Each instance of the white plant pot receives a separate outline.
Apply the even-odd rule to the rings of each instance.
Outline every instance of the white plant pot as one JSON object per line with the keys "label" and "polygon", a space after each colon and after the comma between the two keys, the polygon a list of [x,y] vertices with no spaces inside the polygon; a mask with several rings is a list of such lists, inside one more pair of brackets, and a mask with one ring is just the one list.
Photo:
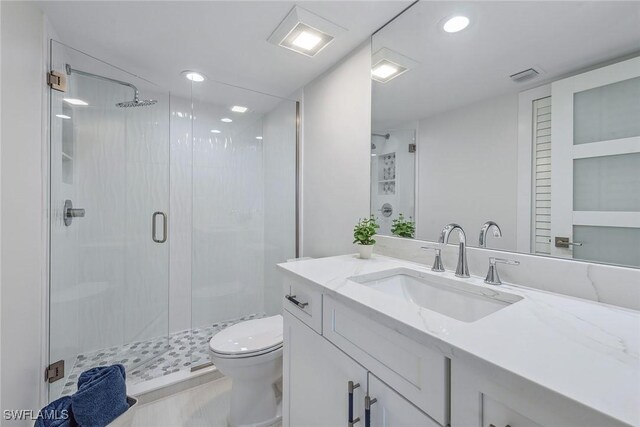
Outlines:
{"label": "white plant pot", "polygon": [[370,259],[372,255],[374,245],[362,245],[358,244],[357,246],[358,246],[359,255],[361,259]]}

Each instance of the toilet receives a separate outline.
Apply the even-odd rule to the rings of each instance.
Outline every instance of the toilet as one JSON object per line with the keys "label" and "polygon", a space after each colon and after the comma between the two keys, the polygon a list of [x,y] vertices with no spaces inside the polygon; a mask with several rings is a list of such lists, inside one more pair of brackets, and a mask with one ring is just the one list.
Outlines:
{"label": "toilet", "polygon": [[212,337],[209,343],[210,358],[219,371],[232,379],[230,410],[228,422],[231,427],[266,427],[281,422],[281,408],[278,403],[276,384],[281,381],[282,373],[283,317],[279,315],[268,317],[240,322],[219,332]]}

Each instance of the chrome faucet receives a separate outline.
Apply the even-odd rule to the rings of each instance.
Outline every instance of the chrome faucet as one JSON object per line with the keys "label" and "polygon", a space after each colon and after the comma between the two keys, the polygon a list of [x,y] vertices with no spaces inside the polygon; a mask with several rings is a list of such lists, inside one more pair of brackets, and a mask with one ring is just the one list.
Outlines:
{"label": "chrome faucet", "polygon": [[445,226],[442,231],[438,242],[447,245],[451,232],[458,231],[459,243],[459,251],[458,262],[455,273],[456,277],[466,278],[470,277],[468,267],[466,252],[466,236],[464,231],[460,225],[452,223]]}
{"label": "chrome faucet", "polygon": [[521,262],[513,260],[491,257],[489,257],[489,269],[486,276],[484,282],[491,285],[501,285],[502,282],[498,274],[497,263],[501,263],[511,265],[519,265]]}
{"label": "chrome faucet", "polygon": [[479,248],[486,248],[487,235],[490,230],[493,230],[493,236],[497,238],[502,237],[501,229],[496,222],[492,221],[488,221],[483,224],[480,232],[479,239]]}

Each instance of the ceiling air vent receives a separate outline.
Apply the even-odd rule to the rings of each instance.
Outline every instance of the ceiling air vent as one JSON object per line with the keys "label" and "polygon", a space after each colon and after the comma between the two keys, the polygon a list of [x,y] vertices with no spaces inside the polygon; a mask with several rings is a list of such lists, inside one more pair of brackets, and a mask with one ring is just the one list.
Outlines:
{"label": "ceiling air vent", "polygon": [[532,68],[530,68],[519,72],[512,75],[510,75],[511,80],[517,83],[518,83],[529,80],[539,75],[540,73],[536,70]]}

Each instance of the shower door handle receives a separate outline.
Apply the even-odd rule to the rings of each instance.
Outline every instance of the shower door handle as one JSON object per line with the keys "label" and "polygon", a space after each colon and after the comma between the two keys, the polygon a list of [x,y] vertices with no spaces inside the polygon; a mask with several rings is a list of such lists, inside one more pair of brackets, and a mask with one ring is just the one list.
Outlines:
{"label": "shower door handle", "polygon": [[[158,211],[153,213],[152,218],[152,240],[157,243],[162,243],[166,242],[167,238],[167,215],[162,212]],[[157,219],[158,215],[162,217],[163,224],[162,229],[163,232],[161,240],[156,238],[157,232],[156,227],[157,229]]]}

